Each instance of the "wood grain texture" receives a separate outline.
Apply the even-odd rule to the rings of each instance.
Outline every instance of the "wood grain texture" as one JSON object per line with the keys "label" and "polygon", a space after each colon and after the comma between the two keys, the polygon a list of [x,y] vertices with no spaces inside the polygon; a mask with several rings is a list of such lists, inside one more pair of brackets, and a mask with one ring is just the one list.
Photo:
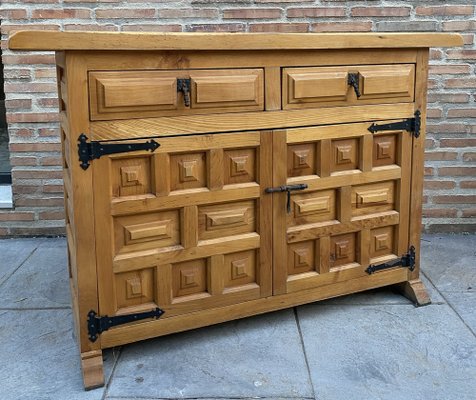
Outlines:
{"label": "wood grain texture", "polygon": [[67,32],[45,31],[21,31],[13,34],[9,41],[9,48],[13,50],[162,50],[188,49],[193,50],[256,50],[270,49],[274,50],[295,49],[337,49],[360,48],[405,48],[459,46],[463,44],[462,38],[459,34],[441,33],[336,33],[317,34],[309,33],[304,34],[292,33],[283,34],[277,33],[261,34],[219,33],[156,33],[124,32],[120,33],[106,32]]}

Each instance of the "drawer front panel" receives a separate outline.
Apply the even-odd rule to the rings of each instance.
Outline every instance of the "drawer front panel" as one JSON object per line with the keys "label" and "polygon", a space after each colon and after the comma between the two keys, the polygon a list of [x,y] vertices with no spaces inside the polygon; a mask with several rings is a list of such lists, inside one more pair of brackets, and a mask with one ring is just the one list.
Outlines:
{"label": "drawer front panel", "polygon": [[263,188],[271,186],[271,158],[272,132],[241,132],[234,134],[220,134],[178,138],[161,138],[161,145],[154,153],[136,152],[104,156],[92,163],[95,192],[95,213],[96,225],[100,231],[97,248],[100,303],[100,313],[111,316],[149,310],[156,307],[165,310],[164,319],[175,315],[247,301],[271,295],[271,241],[272,197],[264,194]]}
{"label": "drawer front panel", "polygon": [[[259,111],[264,109],[264,88],[263,69],[231,69],[229,70],[187,70],[165,71],[94,71],[89,73],[90,105],[90,120],[101,120],[169,116],[178,115],[251,111]],[[186,96],[182,90],[178,90],[178,78],[187,80],[190,91]]]}
{"label": "drawer front panel", "polygon": [[409,202],[412,142],[412,136],[407,131],[397,131],[373,134],[368,131],[369,122],[284,130],[275,133],[274,158],[287,164],[287,168],[274,169],[274,186],[307,184],[307,189],[291,193],[288,213],[286,193],[273,193],[274,218],[273,223],[275,235],[273,243],[274,261],[274,294],[290,293],[313,288],[351,279],[367,277],[366,268],[371,264],[383,262],[397,258],[408,251]]}
{"label": "drawer front panel", "polygon": [[[354,66],[331,67],[283,68],[283,109],[289,109],[330,106],[402,102],[412,102],[414,98],[414,81],[415,69],[413,64],[394,65]],[[358,85],[359,97],[349,81],[349,74],[353,74],[355,78],[355,85]]]}

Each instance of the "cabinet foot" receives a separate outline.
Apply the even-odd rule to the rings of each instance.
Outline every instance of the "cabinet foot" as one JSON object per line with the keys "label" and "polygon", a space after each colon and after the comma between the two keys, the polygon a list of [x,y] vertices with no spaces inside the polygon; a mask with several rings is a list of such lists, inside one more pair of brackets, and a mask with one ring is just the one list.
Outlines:
{"label": "cabinet foot", "polygon": [[104,386],[104,378],[103,365],[102,350],[96,350],[88,352],[81,353],[81,365],[83,377],[84,386],[86,390],[88,390]]}
{"label": "cabinet foot", "polygon": [[417,306],[423,306],[431,304],[431,300],[427,290],[423,283],[419,278],[414,280],[407,281],[395,285],[395,288],[404,296],[413,302]]}

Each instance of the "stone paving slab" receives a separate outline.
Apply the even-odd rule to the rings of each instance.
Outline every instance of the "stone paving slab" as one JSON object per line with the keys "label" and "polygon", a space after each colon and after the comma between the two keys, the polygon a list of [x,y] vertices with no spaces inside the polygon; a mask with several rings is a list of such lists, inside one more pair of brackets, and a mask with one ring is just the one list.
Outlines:
{"label": "stone paving slab", "polygon": [[64,245],[64,241],[48,241],[43,243],[37,248],[32,256],[25,261],[15,274],[15,278],[5,282],[0,291],[0,307],[18,309],[47,308],[70,307],[71,301],[68,277],[66,249]]}
{"label": "stone paving slab", "polygon": [[0,286],[4,283],[27,258],[30,257],[38,245],[44,241],[44,239],[2,239],[0,242]]}
{"label": "stone paving slab", "polygon": [[[98,400],[103,398],[104,388],[94,390],[88,392],[84,392],[77,347],[72,337],[72,318],[70,310],[0,311],[0,335],[1,339],[0,350],[0,399],[5,400]],[[108,350],[105,354],[105,373],[108,378],[111,374],[114,358],[112,352]]]}
{"label": "stone paving slab", "polygon": [[476,292],[464,292],[460,293],[456,292],[445,292],[444,294],[449,304],[458,314],[464,321],[473,332],[476,336]]}
{"label": "stone paving slab", "polygon": [[299,307],[298,314],[313,383],[317,399],[330,400],[367,399],[392,400],[412,400],[445,399],[474,400],[476,391],[476,338],[457,316],[449,306],[443,304],[417,308],[405,305],[365,306],[321,306],[311,305]]}
{"label": "stone paving slab", "polygon": [[439,290],[445,292],[449,291],[458,292],[462,292],[470,290],[476,291],[476,235],[424,235],[421,246],[422,258],[422,268],[427,276]]}
{"label": "stone paving slab", "polygon": [[302,349],[302,345],[293,310],[287,310],[239,320],[125,346],[110,386],[108,396],[159,398],[237,398],[260,397],[277,399],[281,397],[313,398],[312,388]]}

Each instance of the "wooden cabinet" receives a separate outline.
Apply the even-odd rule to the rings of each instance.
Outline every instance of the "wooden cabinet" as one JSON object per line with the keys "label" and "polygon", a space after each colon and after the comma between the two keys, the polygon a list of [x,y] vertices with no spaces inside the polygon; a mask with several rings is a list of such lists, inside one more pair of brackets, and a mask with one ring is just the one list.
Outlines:
{"label": "wooden cabinet", "polygon": [[419,249],[428,52],[429,46],[454,46],[463,44],[459,34],[156,34],[21,32],[10,38],[10,49],[56,50],[58,72],[69,267],[74,316],[86,389],[104,384],[101,349],[386,285],[396,285],[418,305],[430,302],[419,276]]}

